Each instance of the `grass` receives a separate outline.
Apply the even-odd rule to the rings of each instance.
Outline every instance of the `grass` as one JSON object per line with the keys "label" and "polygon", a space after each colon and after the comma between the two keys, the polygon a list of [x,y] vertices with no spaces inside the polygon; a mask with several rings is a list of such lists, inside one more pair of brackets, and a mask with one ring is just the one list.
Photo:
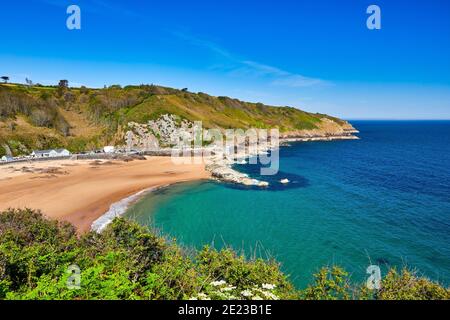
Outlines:
{"label": "grass", "polygon": [[157,119],[164,114],[173,114],[190,121],[202,121],[204,128],[242,128],[277,128],[282,132],[301,132],[320,128],[324,118],[331,120],[338,127],[347,124],[343,121],[326,115],[308,113],[295,108],[269,106],[259,103],[250,103],[227,97],[216,97],[201,93],[194,93],[153,85],[129,86],[122,88],[118,85],[102,89],[78,88],[59,88],[55,86],[28,86],[17,84],[0,84],[0,144],[12,144],[16,141],[20,142],[25,148],[12,148],[14,155],[25,154],[33,149],[56,147],[65,147],[74,152],[88,146],[95,148],[107,144],[121,144],[124,138],[120,135],[131,121],[142,123]]}

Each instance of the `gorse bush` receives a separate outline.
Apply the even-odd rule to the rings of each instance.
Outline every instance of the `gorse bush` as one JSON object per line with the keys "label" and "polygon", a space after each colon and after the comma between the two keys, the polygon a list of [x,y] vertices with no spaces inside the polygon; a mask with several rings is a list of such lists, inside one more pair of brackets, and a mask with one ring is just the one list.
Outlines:
{"label": "gorse bush", "polygon": [[264,284],[274,284],[280,296],[287,298],[291,296],[294,292],[293,287],[289,282],[284,274],[279,271],[279,264],[273,260],[267,261],[260,259],[249,261],[243,256],[239,256],[232,250],[228,248],[219,252],[207,246],[197,254],[196,261],[200,273],[212,281],[216,279],[219,279],[237,290],[241,292],[249,288],[260,287]]}
{"label": "gorse bush", "polygon": [[[79,236],[72,224],[45,219],[41,213],[33,210],[10,210],[0,213],[0,299],[353,299],[449,299],[449,290],[405,270],[400,273],[392,269],[382,282],[382,289],[374,293],[351,286],[346,272],[338,267],[322,269],[315,277],[315,282],[303,290],[296,290],[279,268],[278,262],[259,259],[249,260],[229,249],[219,251],[208,247],[189,255],[175,243],[157,236],[145,228],[124,219],[116,219],[100,234],[92,232]],[[67,267],[74,265],[79,266],[81,283],[78,289],[68,288],[68,280],[73,275]]]}
{"label": "gorse bush", "polygon": [[449,290],[444,288],[441,286],[426,279],[417,276],[414,272],[404,269],[399,272],[395,268],[388,271],[388,274],[384,277],[381,284],[382,288],[377,294],[379,299],[386,300],[422,300],[439,299],[441,300],[450,298],[450,294]]}
{"label": "gorse bush", "polygon": [[302,298],[309,300],[346,300],[352,298],[348,277],[348,273],[342,269],[336,266],[330,268],[322,268],[319,272],[314,275],[315,280],[313,284],[307,287],[302,293]]}

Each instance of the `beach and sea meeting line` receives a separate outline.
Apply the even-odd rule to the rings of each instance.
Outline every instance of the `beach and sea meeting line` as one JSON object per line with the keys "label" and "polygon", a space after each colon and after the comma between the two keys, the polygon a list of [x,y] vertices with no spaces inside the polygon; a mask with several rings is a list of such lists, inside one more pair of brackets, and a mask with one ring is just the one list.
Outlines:
{"label": "beach and sea meeting line", "polygon": [[[63,1],[32,0],[22,12],[23,1],[1,3],[0,82],[0,307],[16,300],[73,300],[115,300],[114,308],[129,310],[122,301],[145,300],[147,304],[132,304],[183,319],[258,317],[266,320],[308,307],[332,310],[342,304],[308,303],[312,300],[352,300],[346,307],[382,307],[386,300],[438,300],[434,307],[450,299],[450,72],[450,3],[420,0],[408,5],[380,0],[370,3],[328,0],[306,1],[157,1]],[[410,17],[420,17],[420,24]]]}

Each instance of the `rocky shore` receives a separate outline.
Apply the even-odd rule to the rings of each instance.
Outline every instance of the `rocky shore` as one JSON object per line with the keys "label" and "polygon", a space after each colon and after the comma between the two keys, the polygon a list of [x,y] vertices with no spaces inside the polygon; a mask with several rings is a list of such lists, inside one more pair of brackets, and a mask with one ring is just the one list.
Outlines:
{"label": "rocky shore", "polygon": [[223,161],[218,160],[212,162],[206,166],[206,170],[211,173],[211,178],[221,181],[232,183],[241,184],[247,186],[251,186],[266,187],[270,184],[268,182],[250,178],[247,174],[242,173],[232,169],[231,165]]}
{"label": "rocky shore", "polygon": [[[348,134],[350,135],[339,135],[317,136],[313,136],[309,137],[301,136],[297,137],[293,136],[294,137],[288,137],[280,139],[280,144],[282,144],[292,142],[304,142],[325,141],[346,140],[359,140],[359,137],[356,136],[352,134]],[[354,132],[358,134],[358,131]]]}
{"label": "rocky shore", "polygon": [[[270,146],[267,148],[258,148],[256,152],[250,155],[236,154],[231,161],[220,156],[213,156],[207,159],[206,170],[211,173],[211,178],[220,181],[245,185],[246,186],[252,186],[265,187],[269,186],[269,182],[251,178],[246,174],[240,172],[233,169],[231,165],[238,163],[242,163],[242,161],[248,161],[249,157],[265,154],[271,149],[275,148],[275,146]],[[341,140],[358,140],[359,138],[353,134],[360,132],[352,127],[352,129],[348,129],[344,134],[333,135],[329,134],[322,135],[300,136],[291,136],[280,138],[279,143],[279,147],[293,142],[328,141]]]}
{"label": "rocky shore", "polygon": [[[271,149],[294,142],[349,140],[359,139],[355,134],[359,132],[347,121],[322,117],[314,129],[307,129],[284,132],[279,136],[279,144],[273,145],[267,144],[267,141],[253,145],[248,149],[252,150],[252,155],[244,152],[224,156],[224,148],[214,149],[218,147],[206,147],[211,155],[202,158],[206,166],[206,170],[211,173],[211,178],[216,180],[250,186],[267,187],[269,182],[254,179],[243,173],[237,171],[232,168],[232,164],[241,163],[247,161],[251,157],[266,154]],[[194,123],[180,119],[174,115],[170,114],[165,114],[156,120],[150,121],[145,124],[140,124],[133,122],[128,123],[128,131],[125,136],[133,146],[140,150],[147,150],[140,153],[147,155],[154,156],[172,156],[171,143],[185,136],[192,136],[196,127]],[[186,150],[192,155],[199,152],[201,155],[206,149],[205,148]]]}

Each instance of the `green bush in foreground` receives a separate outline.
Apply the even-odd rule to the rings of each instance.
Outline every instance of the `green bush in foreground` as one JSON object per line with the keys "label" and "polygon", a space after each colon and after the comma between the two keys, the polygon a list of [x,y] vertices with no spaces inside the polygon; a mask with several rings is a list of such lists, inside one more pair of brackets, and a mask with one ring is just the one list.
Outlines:
{"label": "green bush in foreground", "polygon": [[[296,290],[280,270],[277,262],[258,259],[248,260],[229,249],[218,251],[208,247],[190,255],[175,244],[155,235],[145,228],[124,219],[116,219],[100,234],[91,232],[82,236],[77,235],[71,224],[44,219],[41,213],[31,210],[8,210],[0,214],[0,299],[370,299],[446,299],[450,297],[449,290],[405,270],[399,273],[393,268],[382,281],[382,289],[377,292],[351,286],[346,272],[338,267],[324,268],[315,275],[315,282],[303,290]],[[81,283],[79,289],[71,289],[66,285],[74,275],[66,270],[73,265],[79,266]]]}

